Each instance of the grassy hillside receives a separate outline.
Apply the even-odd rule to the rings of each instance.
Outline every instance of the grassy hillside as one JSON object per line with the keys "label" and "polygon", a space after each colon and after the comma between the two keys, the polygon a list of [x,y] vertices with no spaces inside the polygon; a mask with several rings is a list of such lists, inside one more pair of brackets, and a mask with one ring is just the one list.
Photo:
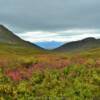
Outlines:
{"label": "grassy hillside", "polygon": [[62,51],[68,52],[72,52],[79,51],[77,52],[89,50],[89,49],[92,50],[90,49],[100,48],[100,39],[90,38],[92,37],[88,38],[78,41],[76,41],[64,44],[64,45],[56,49],[55,50],[55,51],[59,51],[64,52]]}
{"label": "grassy hillside", "polygon": [[[0,26],[0,46],[2,51],[2,47],[4,49],[5,47],[5,49],[9,48],[14,49],[14,47],[17,51],[19,48],[19,51],[22,47],[23,49],[23,50],[27,48],[27,51],[29,49],[34,49],[35,52],[37,50],[38,51],[43,49],[39,47],[34,44],[28,42],[23,40],[18,37],[12,32],[10,31],[5,27],[1,25]],[[32,50],[30,50],[30,51],[31,51]]]}
{"label": "grassy hillside", "polygon": [[22,41],[24,40],[22,40],[18,37],[16,36],[10,31],[5,27],[2,25],[0,25],[0,43],[5,43],[16,44],[24,42]]}
{"label": "grassy hillside", "polygon": [[8,68],[11,68],[13,66],[15,68],[21,63],[28,62],[31,58],[33,61],[35,57],[34,56],[39,54],[43,54],[47,52],[43,49],[37,46],[36,45],[23,40],[18,37],[6,28],[4,26],[0,25],[0,64],[1,68],[3,66],[8,66]]}

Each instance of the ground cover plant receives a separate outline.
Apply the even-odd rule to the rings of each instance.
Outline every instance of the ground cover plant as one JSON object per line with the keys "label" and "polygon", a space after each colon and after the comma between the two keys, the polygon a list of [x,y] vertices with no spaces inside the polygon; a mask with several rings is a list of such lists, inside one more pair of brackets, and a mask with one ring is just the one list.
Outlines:
{"label": "ground cover plant", "polygon": [[35,54],[27,56],[28,55],[16,54],[18,55],[13,54],[9,55],[1,56],[2,59],[0,59],[1,62],[0,67],[0,99],[3,100],[49,100],[47,99],[54,100],[99,100],[100,98],[100,66],[99,49],[94,49],[96,50],[90,50],[90,51],[72,54],[73,53],[56,53],[52,54],[51,52],[49,53],[35,55]]}

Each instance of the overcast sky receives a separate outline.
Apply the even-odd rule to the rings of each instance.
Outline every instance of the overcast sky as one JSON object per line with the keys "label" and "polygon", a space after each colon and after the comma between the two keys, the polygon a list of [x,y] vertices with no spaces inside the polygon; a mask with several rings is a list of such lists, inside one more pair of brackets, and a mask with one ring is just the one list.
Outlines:
{"label": "overcast sky", "polygon": [[60,41],[65,42],[77,40],[87,37],[91,37],[93,36],[99,38],[100,38],[100,0],[0,0],[0,24],[2,24],[6,26],[15,33],[22,38],[33,42],[42,41]]}

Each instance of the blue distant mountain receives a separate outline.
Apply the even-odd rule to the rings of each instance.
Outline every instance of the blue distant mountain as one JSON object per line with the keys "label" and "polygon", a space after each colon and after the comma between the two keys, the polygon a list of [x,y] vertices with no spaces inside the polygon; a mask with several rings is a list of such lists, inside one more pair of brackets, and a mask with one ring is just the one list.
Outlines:
{"label": "blue distant mountain", "polygon": [[59,47],[65,43],[61,42],[51,41],[46,41],[44,42],[35,42],[35,44],[43,48],[51,50],[52,49],[58,48]]}

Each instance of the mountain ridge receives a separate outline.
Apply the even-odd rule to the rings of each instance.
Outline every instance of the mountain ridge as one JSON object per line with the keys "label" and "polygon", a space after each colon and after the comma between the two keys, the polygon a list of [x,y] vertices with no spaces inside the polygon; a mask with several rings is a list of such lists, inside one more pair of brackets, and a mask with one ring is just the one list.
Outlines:
{"label": "mountain ridge", "polygon": [[24,40],[17,36],[11,31],[4,26],[2,25],[0,25],[0,56],[3,55],[29,55],[27,56],[35,54],[43,53],[46,51],[44,49],[30,42]]}
{"label": "mountain ridge", "polygon": [[94,48],[92,49],[96,48],[100,48],[100,39],[97,39],[93,37],[90,37],[86,38],[82,40],[69,42],[70,43],[66,43],[60,47],[59,47],[53,50],[56,51],[75,51],[86,50],[90,49]]}
{"label": "mountain ridge", "polygon": [[35,42],[35,44],[41,47],[46,49],[47,50],[52,50],[58,47],[59,47],[64,44],[63,42],[51,41],[43,41],[39,42]]}
{"label": "mountain ridge", "polygon": [[16,44],[24,46],[28,46],[37,48],[42,49],[42,48],[30,42],[26,41],[25,41],[16,35],[11,31],[9,29],[2,25],[0,25],[0,43],[12,44],[12,45]]}
{"label": "mountain ridge", "polygon": [[62,45],[59,47],[55,49],[51,50],[46,50],[39,46],[33,43],[31,43],[27,41],[22,40],[21,38],[17,36],[11,31],[4,26],[2,25],[0,25],[0,44],[4,43],[3,44],[15,45],[24,47],[29,48],[33,48],[33,50],[37,50],[38,52],[38,50],[49,51],[57,51],[64,52],[62,51],[66,52],[69,51],[67,52],[72,51],[77,51],[86,50],[94,48],[100,48],[100,39],[98,39],[91,37],[86,38],[82,40],[69,42],[70,43],[64,43],[66,44]]}

